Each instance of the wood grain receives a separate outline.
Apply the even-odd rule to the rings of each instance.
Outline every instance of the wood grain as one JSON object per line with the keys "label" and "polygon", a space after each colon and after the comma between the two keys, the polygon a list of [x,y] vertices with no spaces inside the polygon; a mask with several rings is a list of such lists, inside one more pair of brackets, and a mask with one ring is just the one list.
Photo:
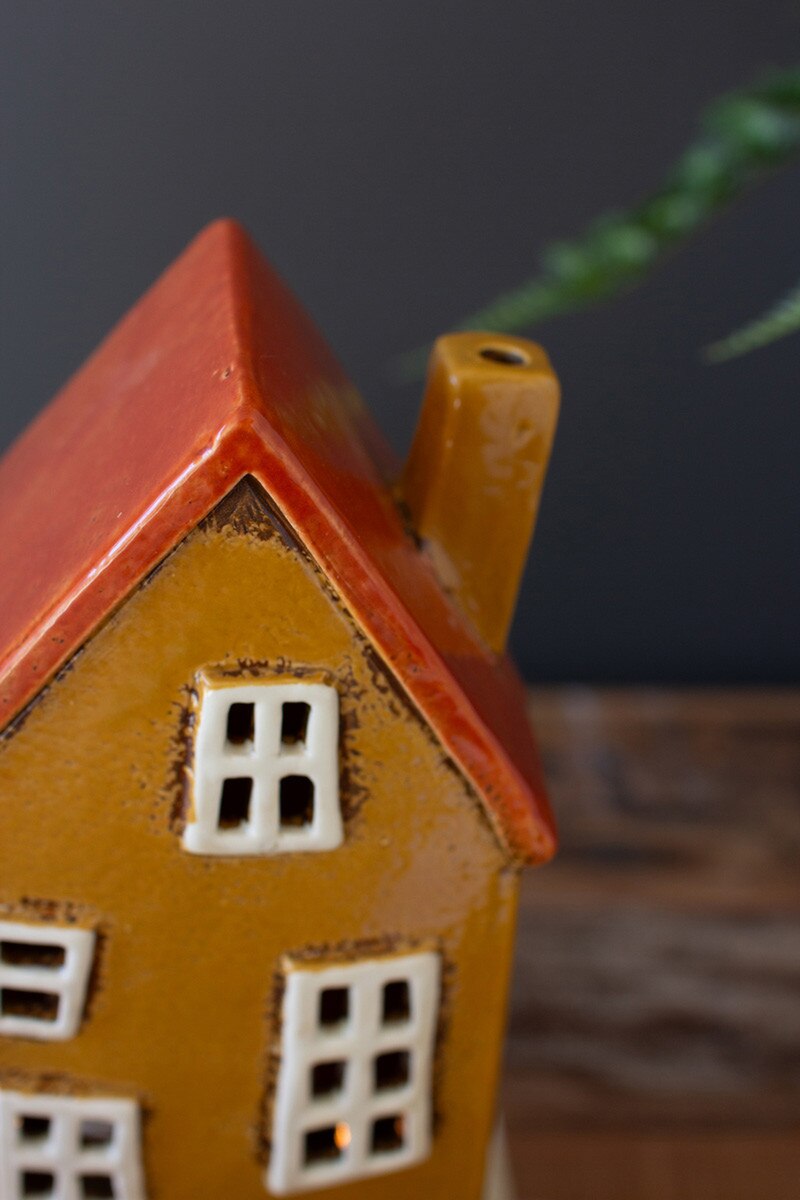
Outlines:
{"label": "wood grain", "polygon": [[[523,1200],[620,1197],[800,1197],[800,886],[800,691],[674,691],[561,688],[535,691],[530,698],[561,831],[562,850],[554,865],[527,874],[523,888],[516,972],[512,993],[505,1100],[513,1151],[521,1183],[535,1164],[538,1181],[521,1187]],[[760,1191],[755,1181],[774,1168],[770,1191]],[[728,1191],[713,1190],[724,1176]]]}
{"label": "wood grain", "polygon": [[511,1145],[515,1162],[518,1200],[796,1200],[800,1190],[800,1142],[796,1136],[768,1134],[738,1136],[714,1133],[676,1136],[609,1133],[551,1133],[547,1135],[530,1133],[518,1134]]}

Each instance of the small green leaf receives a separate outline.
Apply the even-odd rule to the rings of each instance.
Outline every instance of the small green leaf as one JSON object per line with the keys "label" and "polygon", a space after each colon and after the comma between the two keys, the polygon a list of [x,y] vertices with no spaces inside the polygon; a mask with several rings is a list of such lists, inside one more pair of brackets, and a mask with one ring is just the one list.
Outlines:
{"label": "small green leaf", "polygon": [[776,305],[760,317],[706,348],[705,355],[709,361],[717,363],[726,361],[767,345],[800,329],[800,285],[791,292]]}

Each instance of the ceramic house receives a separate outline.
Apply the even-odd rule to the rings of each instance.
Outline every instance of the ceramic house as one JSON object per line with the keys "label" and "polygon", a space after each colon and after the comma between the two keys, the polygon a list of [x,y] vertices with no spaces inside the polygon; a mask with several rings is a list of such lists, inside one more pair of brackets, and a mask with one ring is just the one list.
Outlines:
{"label": "ceramic house", "polygon": [[461,334],[437,344],[415,445],[402,471],[318,333],[236,224],[221,221],[205,231],[124,320],[4,458],[0,478],[0,1200],[28,1197],[195,1200],[337,1193],[343,1200],[480,1199],[487,1178],[520,868],[550,857],[555,841],[518,678],[502,652],[553,434],[558,387],[542,351],[520,340]]}

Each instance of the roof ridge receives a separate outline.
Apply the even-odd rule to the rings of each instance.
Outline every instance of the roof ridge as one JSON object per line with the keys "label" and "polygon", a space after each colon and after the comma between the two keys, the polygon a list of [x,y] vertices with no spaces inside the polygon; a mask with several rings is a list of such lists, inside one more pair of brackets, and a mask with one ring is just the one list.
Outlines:
{"label": "roof ridge", "polygon": [[554,834],[519,681],[507,659],[491,655],[441,586],[402,522],[387,479],[397,464],[353,386],[301,307],[237,224],[223,220],[203,231],[102,343],[0,465],[0,576],[8,596],[0,608],[0,730],[11,721],[140,582],[246,473],[257,479],[320,566],[443,745],[472,781],[510,852],[520,859],[544,861],[554,850]]}

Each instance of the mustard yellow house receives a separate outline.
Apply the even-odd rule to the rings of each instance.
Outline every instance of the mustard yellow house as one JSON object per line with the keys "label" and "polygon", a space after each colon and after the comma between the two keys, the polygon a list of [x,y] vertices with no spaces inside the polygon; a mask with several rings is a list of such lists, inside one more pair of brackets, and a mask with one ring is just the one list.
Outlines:
{"label": "mustard yellow house", "polygon": [[502,651],[552,438],[558,389],[542,351],[526,342],[474,334],[443,339],[435,349],[420,426],[405,472],[400,470],[345,376],[295,301],[235,224],[221,221],[202,233],[8,453],[0,469],[0,1199],[106,1197],[122,1200],[247,1200],[336,1189],[343,1200],[480,1200],[491,1139],[520,867],[549,858],[555,842],[518,679]]}

